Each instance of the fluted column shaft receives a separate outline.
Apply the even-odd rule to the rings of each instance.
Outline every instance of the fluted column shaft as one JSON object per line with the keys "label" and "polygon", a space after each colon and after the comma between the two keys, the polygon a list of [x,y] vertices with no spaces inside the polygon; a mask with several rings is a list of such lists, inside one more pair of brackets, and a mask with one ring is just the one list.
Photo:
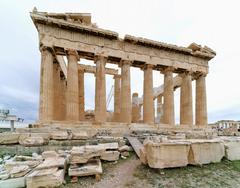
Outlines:
{"label": "fluted column shaft", "polygon": [[175,125],[175,121],[174,106],[174,93],[173,76],[173,71],[171,68],[167,68],[167,69],[163,71],[164,75],[164,98],[163,113],[163,117],[162,121],[164,124]]}
{"label": "fluted column shaft", "polygon": [[114,118],[113,116],[114,121],[119,122],[120,118],[120,107],[121,101],[120,99],[121,95],[120,97],[121,91],[121,76],[119,75],[114,75]]}
{"label": "fluted column shaft", "polygon": [[60,89],[61,91],[59,100],[60,102],[60,120],[65,120],[66,118],[66,95],[67,87],[66,83],[67,83],[66,79],[63,74],[64,73],[60,73]]}
{"label": "fluted column shaft", "polygon": [[77,55],[77,52],[70,50],[69,49],[67,59],[68,57],[68,63],[67,80],[67,84],[66,103],[66,120],[74,121],[78,121],[79,119],[79,96],[78,89],[79,91],[78,84],[78,63],[77,63],[79,59]]}
{"label": "fluted column shaft", "polygon": [[139,122],[141,117],[141,109],[138,101],[139,97],[138,99],[138,93],[133,93],[132,96],[132,122],[135,123]]}
{"label": "fluted column shaft", "polygon": [[121,121],[127,123],[131,123],[131,113],[132,109],[131,104],[131,94],[130,77],[130,61],[122,61],[121,64]]}
{"label": "fluted column shaft", "polygon": [[162,95],[159,95],[157,98],[157,122],[160,122],[162,114],[163,109],[162,98],[163,98]]}
{"label": "fluted column shaft", "polygon": [[106,57],[100,56],[96,56],[95,59],[96,69],[95,80],[96,78],[95,85],[95,121],[101,123],[106,121],[107,114],[106,113],[106,90],[105,75],[105,71]]}
{"label": "fluted column shaft", "polygon": [[196,125],[199,126],[207,126],[208,122],[207,111],[207,105],[206,88],[206,83],[205,79],[206,75],[201,75],[196,81]]}
{"label": "fluted column shaft", "polygon": [[152,66],[150,65],[146,65],[146,67],[144,69],[144,83],[143,104],[143,119],[144,123],[154,123],[154,108],[153,91],[153,81],[152,70]]}
{"label": "fluted column shaft", "polygon": [[180,76],[182,76],[182,83],[180,92],[180,123],[181,125],[185,125],[192,126],[193,124],[193,112],[192,95],[192,79],[190,73],[184,73]]}
{"label": "fluted column shaft", "polygon": [[54,87],[54,91],[53,89],[54,95],[54,120],[60,120],[61,118],[61,107],[60,109],[61,103],[61,88],[60,83],[61,85],[60,71],[60,67],[58,63],[56,62],[55,61],[53,65],[54,69],[53,73]]}
{"label": "fluted column shaft", "polygon": [[53,73],[53,57],[52,53],[49,49],[44,47],[44,48],[41,49],[41,66],[40,85],[40,95],[39,114],[39,121],[46,121],[53,120],[53,113],[54,103],[53,99],[54,95],[53,89],[54,91]]}
{"label": "fluted column shaft", "polygon": [[80,69],[78,72],[78,80],[79,84],[78,82],[79,88],[79,119],[80,121],[84,120],[85,116],[85,106],[84,91],[84,70]]}

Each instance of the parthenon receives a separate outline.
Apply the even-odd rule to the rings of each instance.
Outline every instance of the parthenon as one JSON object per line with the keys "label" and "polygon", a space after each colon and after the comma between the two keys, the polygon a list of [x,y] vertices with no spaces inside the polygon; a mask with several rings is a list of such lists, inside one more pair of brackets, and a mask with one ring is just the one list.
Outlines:
{"label": "parthenon", "polygon": [[[168,126],[175,126],[174,97],[174,90],[179,87],[180,89],[180,126],[191,127],[195,124],[198,127],[204,127],[208,124],[207,113],[206,78],[208,71],[208,62],[217,55],[213,50],[206,46],[203,47],[195,43],[190,44],[187,48],[137,37],[126,35],[123,39],[118,36],[118,33],[100,28],[91,22],[91,15],[87,13],[53,13],[39,12],[35,10],[31,13],[31,17],[39,33],[39,45],[41,53],[41,71],[40,94],[39,122],[50,122],[54,121],[67,122],[77,122],[86,121],[85,116],[84,83],[84,73],[91,73],[95,74],[95,103],[94,122],[101,124],[107,122],[106,95],[106,82],[105,75],[109,74],[114,76],[114,112],[110,122],[119,122],[128,124],[132,123],[157,124],[162,124]],[[143,93],[142,97],[138,96],[138,93],[131,94],[131,85],[130,66],[139,68],[139,70],[144,72]],[[159,88],[153,88],[153,69],[164,75],[164,83],[159,83]],[[193,111],[192,82],[196,80],[195,122],[193,118]],[[106,68],[106,63],[117,64],[121,69],[121,74],[115,69]],[[95,66],[81,64],[81,59],[94,60]],[[155,117],[154,100],[157,100],[157,117]],[[176,78],[172,75],[177,74]]]}

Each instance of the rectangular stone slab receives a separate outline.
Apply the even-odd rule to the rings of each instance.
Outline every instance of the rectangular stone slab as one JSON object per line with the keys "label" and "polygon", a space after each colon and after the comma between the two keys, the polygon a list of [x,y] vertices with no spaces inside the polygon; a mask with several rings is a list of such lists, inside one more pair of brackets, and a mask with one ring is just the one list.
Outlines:
{"label": "rectangular stone slab", "polygon": [[42,169],[47,169],[56,167],[61,168],[65,168],[66,166],[66,159],[61,157],[57,157],[53,158],[48,158],[43,161],[43,163],[42,163],[35,168],[39,170]]}
{"label": "rectangular stone slab", "polygon": [[93,159],[88,162],[88,163],[80,165],[72,165],[69,167],[68,172],[69,176],[87,176],[91,175],[102,174],[102,168],[101,161],[98,159]]}
{"label": "rectangular stone slab", "polygon": [[61,185],[64,181],[64,176],[65,172],[64,169],[57,170],[59,169],[57,168],[49,168],[51,169],[47,169],[35,170],[30,174],[26,177],[26,180],[27,188],[32,188],[49,187],[57,187]]}
{"label": "rectangular stone slab", "polygon": [[7,132],[5,133],[0,133],[0,144],[15,144],[19,142],[19,138],[20,134],[18,133],[13,133]]}
{"label": "rectangular stone slab", "polygon": [[233,161],[234,160],[240,160],[240,138],[238,137],[222,137],[224,138],[220,138],[223,140],[225,149],[225,157],[229,160]]}
{"label": "rectangular stone slab", "polygon": [[25,181],[25,177],[21,177],[19,178],[15,178],[4,180],[0,180],[0,188],[22,188],[26,186]]}
{"label": "rectangular stone slab", "polygon": [[166,168],[180,167],[189,165],[188,164],[188,155],[190,147],[190,143],[188,142],[179,141],[171,142],[165,142],[155,143],[151,141],[148,141],[148,143],[144,145],[144,148],[148,165],[152,168],[157,168],[161,169]]}
{"label": "rectangular stone slab", "polygon": [[222,141],[221,140],[213,139],[211,140],[189,140],[191,143],[190,152],[189,150],[189,155],[188,160],[189,158],[189,164],[195,165],[199,165],[213,163],[220,162],[222,158],[223,158],[225,153],[224,149],[224,145]]}

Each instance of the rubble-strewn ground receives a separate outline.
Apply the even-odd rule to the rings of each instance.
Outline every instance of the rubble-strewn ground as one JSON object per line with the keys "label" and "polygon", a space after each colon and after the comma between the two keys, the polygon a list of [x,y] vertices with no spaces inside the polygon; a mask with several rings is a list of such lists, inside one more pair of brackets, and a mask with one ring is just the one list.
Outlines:
{"label": "rubble-strewn ground", "polygon": [[[100,182],[96,182],[94,177],[85,177],[79,178],[79,182],[74,184],[69,183],[61,187],[68,188],[79,188],[83,187],[90,188],[101,188],[99,187],[108,188],[134,187],[141,188],[164,187],[171,188],[178,187],[187,188],[194,187],[211,188],[215,187],[228,188],[233,188],[240,187],[240,161],[232,161],[223,160],[221,163],[211,164],[200,166],[190,166],[179,168],[159,170],[150,169],[149,167],[142,165],[135,155],[132,155],[131,157],[125,160],[120,160],[117,164],[111,163],[103,163],[103,174]],[[68,178],[68,182],[70,181]]]}

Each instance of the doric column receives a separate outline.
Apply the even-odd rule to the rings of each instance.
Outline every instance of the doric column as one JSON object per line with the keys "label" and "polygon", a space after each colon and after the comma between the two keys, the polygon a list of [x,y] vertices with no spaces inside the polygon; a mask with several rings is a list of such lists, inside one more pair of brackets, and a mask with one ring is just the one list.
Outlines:
{"label": "doric column", "polygon": [[79,69],[78,74],[78,80],[79,84],[78,82],[79,88],[79,120],[84,120],[85,116],[85,108],[84,93],[84,71],[83,69]]}
{"label": "doric column", "polygon": [[127,123],[131,123],[131,113],[132,109],[131,104],[131,92],[130,75],[130,68],[131,62],[126,60],[122,60],[121,63],[121,121]]}
{"label": "doric column", "polygon": [[121,86],[121,76],[119,75],[114,75],[114,115],[113,120],[117,122],[119,122],[120,118],[120,108],[121,100],[120,102]]}
{"label": "doric column", "polygon": [[107,59],[106,57],[97,55],[98,56],[95,56],[96,71],[95,78],[96,79],[95,84],[95,121],[101,123],[106,121],[107,114],[106,113],[106,92],[105,73],[105,66]]}
{"label": "doric column", "polygon": [[162,98],[163,98],[162,95],[159,95],[157,98],[157,122],[160,123],[161,118],[163,109]]}
{"label": "doric column", "polygon": [[140,111],[141,109],[139,103],[138,93],[133,93],[132,96],[132,122],[135,123],[139,122],[140,120],[141,115],[141,111]]}
{"label": "doric column", "polygon": [[207,105],[206,88],[206,83],[205,79],[206,75],[200,75],[196,80],[196,125],[199,126],[207,126],[208,122],[207,111]]}
{"label": "doric column", "polygon": [[169,67],[163,71],[164,77],[164,98],[163,113],[163,117],[162,121],[164,124],[175,125],[175,121],[174,106],[174,93],[173,76],[173,68]]}
{"label": "doric column", "polygon": [[56,62],[55,61],[53,65],[54,69],[53,72],[54,88],[53,92],[54,92],[54,120],[60,120],[61,118],[61,107],[60,109],[61,102],[60,100],[61,96],[60,96],[62,91],[61,90],[60,86],[61,82],[60,73],[60,67],[58,63]]}
{"label": "doric column", "polygon": [[182,82],[180,92],[180,125],[184,125],[191,126],[193,125],[193,112],[192,95],[192,78],[190,73],[188,72],[181,74],[182,78]]}
{"label": "doric column", "polygon": [[78,76],[78,62],[79,58],[77,52],[73,50],[69,50],[67,51],[68,55],[67,57],[68,59],[68,63],[67,80],[67,84],[66,103],[66,120],[74,121],[78,121],[79,119],[79,99]]}
{"label": "doric column", "polygon": [[146,65],[144,68],[144,86],[143,99],[143,122],[146,123],[154,123],[154,108],[153,91],[153,82],[152,69],[152,65]]}
{"label": "doric column", "polygon": [[59,105],[60,111],[60,120],[65,120],[66,118],[66,97],[67,83],[66,79],[63,73],[64,72],[60,72],[60,92],[61,90],[60,95],[60,107]]}
{"label": "doric column", "polygon": [[40,85],[40,95],[39,114],[39,121],[46,121],[53,120],[53,109],[54,101],[53,103],[54,92],[53,83],[54,85],[53,78],[53,56],[51,51],[50,50],[50,49],[44,47],[42,48],[41,49],[41,66]]}

